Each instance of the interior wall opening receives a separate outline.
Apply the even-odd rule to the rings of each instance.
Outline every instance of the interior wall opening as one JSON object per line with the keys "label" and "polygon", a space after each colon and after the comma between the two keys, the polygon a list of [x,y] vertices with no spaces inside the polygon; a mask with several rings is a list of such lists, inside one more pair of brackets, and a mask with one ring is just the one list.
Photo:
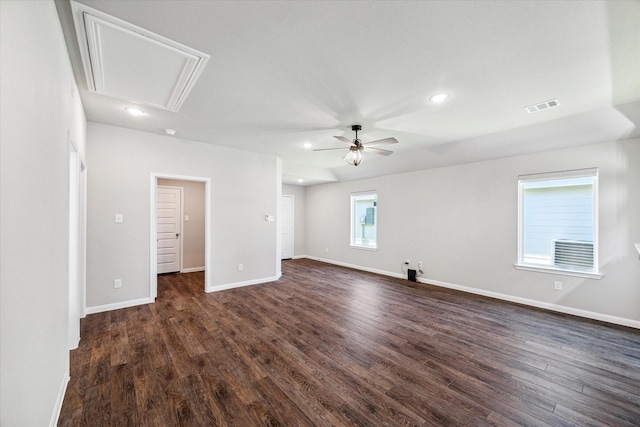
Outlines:
{"label": "interior wall opening", "polygon": [[152,173],[151,182],[151,195],[150,211],[151,215],[150,252],[150,294],[153,299],[157,298],[158,274],[175,274],[205,271],[204,289],[205,293],[210,287],[210,214],[210,178],[156,173]]}

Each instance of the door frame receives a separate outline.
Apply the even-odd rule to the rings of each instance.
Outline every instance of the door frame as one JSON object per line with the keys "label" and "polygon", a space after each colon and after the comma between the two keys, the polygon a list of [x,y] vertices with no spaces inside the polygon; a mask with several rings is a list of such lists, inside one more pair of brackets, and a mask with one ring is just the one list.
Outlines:
{"label": "door frame", "polygon": [[[156,192],[158,188],[175,189],[180,189],[180,208],[179,229],[179,233],[180,237],[179,242],[179,252],[180,260],[178,268],[179,268],[179,272],[182,272],[183,266],[183,245],[184,235],[183,231],[184,211],[184,187],[164,185],[156,185]],[[156,246],[156,252],[157,250],[157,244]],[[155,263],[157,264],[157,258]],[[157,272],[157,265],[156,269]],[[156,240],[157,243],[157,237]]]}
{"label": "door frame", "polygon": [[[295,258],[295,196],[287,194],[281,194],[281,200],[286,197],[291,199],[291,220],[293,224],[292,231],[293,238],[292,236],[291,259]],[[282,246],[284,245],[284,241],[282,241],[280,253],[280,258],[282,261]],[[282,226],[280,230],[280,235],[282,235]],[[282,218],[282,215],[279,216]]]}
{"label": "door frame", "polygon": [[207,292],[211,287],[210,283],[212,274],[211,263],[211,178],[171,174],[165,173],[151,172],[150,175],[150,241],[149,245],[150,251],[150,258],[149,262],[150,270],[150,298],[153,302],[157,297],[157,239],[156,193],[158,185],[158,179],[166,179],[201,182],[205,182],[205,277],[204,292]]}
{"label": "door frame", "polygon": [[80,319],[86,317],[86,177],[86,164],[82,155],[75,142],[68,135],[69,147],[69,191],[68,256],[68,345],[70,350],[77,348],[80,340]]}

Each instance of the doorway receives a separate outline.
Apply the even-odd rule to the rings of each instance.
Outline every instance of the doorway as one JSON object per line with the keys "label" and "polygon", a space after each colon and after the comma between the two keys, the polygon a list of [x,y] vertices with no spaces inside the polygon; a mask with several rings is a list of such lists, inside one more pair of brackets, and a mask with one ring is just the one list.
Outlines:
{"label": "doorway", "polygon": [[282,201],[280,209],[281,209],[281,259],[291,259],[294,255],[294,195],[282,195],[281,197]]}
{"label": "doorway", "polygon": [[[204,271],[204,292],[210,290],[211,272],[210,257],[211,249],[211,179],[206,177],[187,176],[158,173],[151,173],[150,197],[150,297],[155,300],[157,294],[158,274],[171,271],[186,272]],[[190,208],[191,204],[184,198],[189,196],[191,187],[198,187],[202,189],[198,196],[201,209]],[[195,226],[200,220],[204,224],[195,230],[200,240],[195,249],[187,241]],[[167,203],[172,199],[177,203],[169,209],[177,208],[179,204],[182,211],[169,214],[168,210],[161,210],[169,207],[158,202]],[[163,221],[171,216],[175,216],[175,225],[166,225]],[[175,193],[171,196],[166,197],[169,189],[179,189],[181,193]],[[175,243],[180,243],[174,248],[168,248],[170,239]],[[162,266],[164,261],[171,261],[167,270]],[[193,256],[196,252],[200,256]]]}
{"label": "doorway", "polygon": [[70,350],[77,348],[80,340],[80,319],[85,316],[86,254],[85,244],[86,220],[86,167],[79,151],[72,140],[69,140],[69,213],[68,234],[69,238],[68,245],[68,345]]}

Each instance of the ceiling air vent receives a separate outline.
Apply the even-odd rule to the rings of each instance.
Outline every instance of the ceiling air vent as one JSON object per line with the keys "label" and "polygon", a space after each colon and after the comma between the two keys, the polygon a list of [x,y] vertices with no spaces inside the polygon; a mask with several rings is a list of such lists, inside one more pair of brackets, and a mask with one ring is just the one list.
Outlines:
{"label": "ceiling air vent", "polygon": [[558,99],[554,99],[552,100],[551,100],[536,104],[525,107],[523,108],[529,113],[533,113],[547,109],[556,107],[560,105]]}
{"label": "ceiling air vent", "polygon": [[179,110],[209,59],[208,55],[84,5],[72,1],[73,16],[83,64],[89,90],[96,93],[175,112]]}

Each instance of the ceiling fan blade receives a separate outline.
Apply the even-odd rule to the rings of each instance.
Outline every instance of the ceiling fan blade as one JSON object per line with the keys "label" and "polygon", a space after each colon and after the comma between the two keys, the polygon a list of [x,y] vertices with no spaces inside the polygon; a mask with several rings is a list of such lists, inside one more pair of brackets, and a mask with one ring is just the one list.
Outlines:
{"label": "ceiling fan blade", "polygon": [[391,155],[394,152],[392,151],[376,148],[370,147],[366,147],[365,151],[368,152],[375,154],[387,156]]}
{"label": "ceiling fan blade", "polygon": [[320,151],[337,150],[345,150],[345,148],[343,147],[339,147],[335,148],[331,148],[317,149],[312,150],[314,151]]}
{"label": "ceiling fan blade", "polygon": [[353,144],[353,141],[346,138],[342,136],[335,136],[333,137],[343,142],[350,144],[350,145]]}
{"label": "ceiling fan blade", "polygon": [[398,139],[392,137],[390,138],[386,138],[365,143],[361,144],[366,147],[373,147],[381,145],[393,144],[398,143]]}

